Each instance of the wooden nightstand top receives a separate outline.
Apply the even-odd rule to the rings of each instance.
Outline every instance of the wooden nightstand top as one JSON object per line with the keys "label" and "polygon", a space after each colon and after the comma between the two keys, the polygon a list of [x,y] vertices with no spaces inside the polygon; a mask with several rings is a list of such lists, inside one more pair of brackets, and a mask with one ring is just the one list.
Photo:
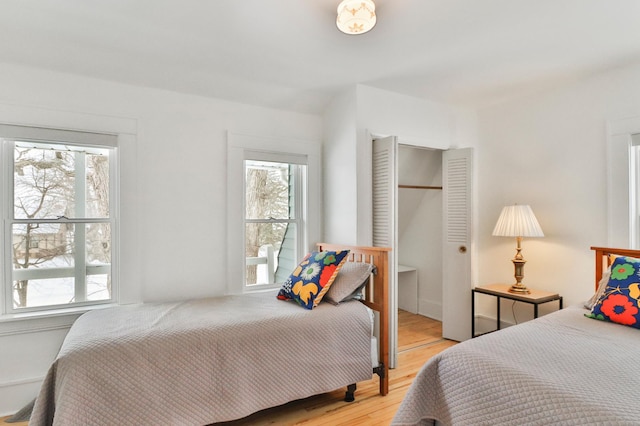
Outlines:
{"label": "wooden nightstand top", "polygon": [[560,294],[537,290],[527,287],[531,292],[528,294],[512,293],[508,291],[512,284],[491,284],[489,285],[475,287],[473,290],[476,292],[498,296],[514,300],[537,304],[560,299]]}

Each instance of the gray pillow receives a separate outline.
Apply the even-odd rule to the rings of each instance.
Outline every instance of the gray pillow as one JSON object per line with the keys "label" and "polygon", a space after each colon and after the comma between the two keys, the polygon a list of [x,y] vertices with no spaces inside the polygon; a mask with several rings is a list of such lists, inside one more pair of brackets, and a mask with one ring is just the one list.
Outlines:
{"label": "gray pillow", "polygon": [[367,282],[374,270],[374,266],[370,264],[359,262],[345,262],[328,291],[323,300],[326,300],[331,303],[336,305],[344,301],[356,298],[362,288]]}

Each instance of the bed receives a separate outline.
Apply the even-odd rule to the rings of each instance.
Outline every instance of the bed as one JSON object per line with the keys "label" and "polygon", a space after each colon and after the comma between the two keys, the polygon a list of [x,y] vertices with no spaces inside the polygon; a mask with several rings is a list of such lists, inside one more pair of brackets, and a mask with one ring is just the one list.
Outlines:
{"label": "bed", "polygon": [[[483,425],[552,424],[575,425],[599,424],[634,425],[640,424],[636,409],[638,385],[640,381],[640,330],[629,326],[591,318],[593,312],[582,305],[576,305],[515,326],[469,340],[452,347],[430,359],[420,370],[394,417],[392,425],[419,425],[438,424]],[[640,251],[594,247],[596,255],[596,301],[607,297],[607,291],[618,296],[620,289],[608,284],[607,267],[618,257],[640,257]],[[638,281],[637,271],[640,264],[635,264],[636,273],[628,278]],[[633,307],[629,303],[630,312],[637,314],[637,301]],[[596,302],[593,306],[605,306]]]}
{"label": "bed", "polygon": [[[388,393],[388,256],[388,249],[320,244],[317,251],[350,250],[346,262],[373,264],[376,274],[371,274],[359,300],[347,300],[334,305],[324,301],[310,311],[292,302],[277,300],[273,291],[170,303],[153,303],[96,310],[82,315],[71,328],[43,383],[31,416],[30,425],[88,425],[147,424],[202,425],[239,419],[257,411],[298,399],[347,387],[346,400],[353,400],[356,382],[372,379],[374,372],[380,377],[380,395]],[[378,337],[373,336],[373,323],[380,329]]]}

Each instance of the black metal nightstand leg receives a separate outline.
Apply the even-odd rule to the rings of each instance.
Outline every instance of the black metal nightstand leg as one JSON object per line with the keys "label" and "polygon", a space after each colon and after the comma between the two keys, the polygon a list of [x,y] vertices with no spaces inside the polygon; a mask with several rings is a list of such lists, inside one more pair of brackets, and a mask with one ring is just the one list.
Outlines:
{"label": "black metal nightstand leg", "polygon": [[472,310],[471,323],[471,338],[475,338],[475,292],[473,289],[471,293],[472,295],[472,299],[471,304]]}

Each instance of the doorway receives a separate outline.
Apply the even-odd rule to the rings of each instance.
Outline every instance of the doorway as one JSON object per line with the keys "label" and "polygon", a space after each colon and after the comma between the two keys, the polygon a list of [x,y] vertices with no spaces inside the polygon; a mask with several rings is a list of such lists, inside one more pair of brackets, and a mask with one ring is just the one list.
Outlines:
{"label": "doorway", "polygon": [[398,176],[397,217],[397,243],[398,329],[398,346],[400,351],[407,346],[412,347],[417,344],[436,341],[442,338],[442,234],[443,195],[442,186],[442,151],[402,144],[398,144],[397,165]]}
{"label": "doorway", "polygon": [[[390,247],[389,302],[391,313],[389,320],[389,339],[390,367],[395,368],[398,350],[398,318],[399,296],[410,301],[417,315],[428,315],[442,322],[442,337],[459,341],[469,339],[470,325],[470,299],[468,295],[471,286],[471,252],[469,248],[471,235],[472,190],[471,186],[472,166],[472,148],[441,150],[427,147],[399,143],[395,136],[372,138],[372,240],[374,246]],[[399,220],[400,214],[399,191],[419,191],[424,194],[409,196],[409,202],[402,205],[403,213],[402,233],[405,237],[401,246]],[[407,281],[411,284],[402,284],[403,290],[399,291],[398,280]],[[400,146],[403,150],[403,166],[399,161]],[[431,198],[436,200],[431,207],[424,201]],[[422,215],[414,212],[426,208]]]}

